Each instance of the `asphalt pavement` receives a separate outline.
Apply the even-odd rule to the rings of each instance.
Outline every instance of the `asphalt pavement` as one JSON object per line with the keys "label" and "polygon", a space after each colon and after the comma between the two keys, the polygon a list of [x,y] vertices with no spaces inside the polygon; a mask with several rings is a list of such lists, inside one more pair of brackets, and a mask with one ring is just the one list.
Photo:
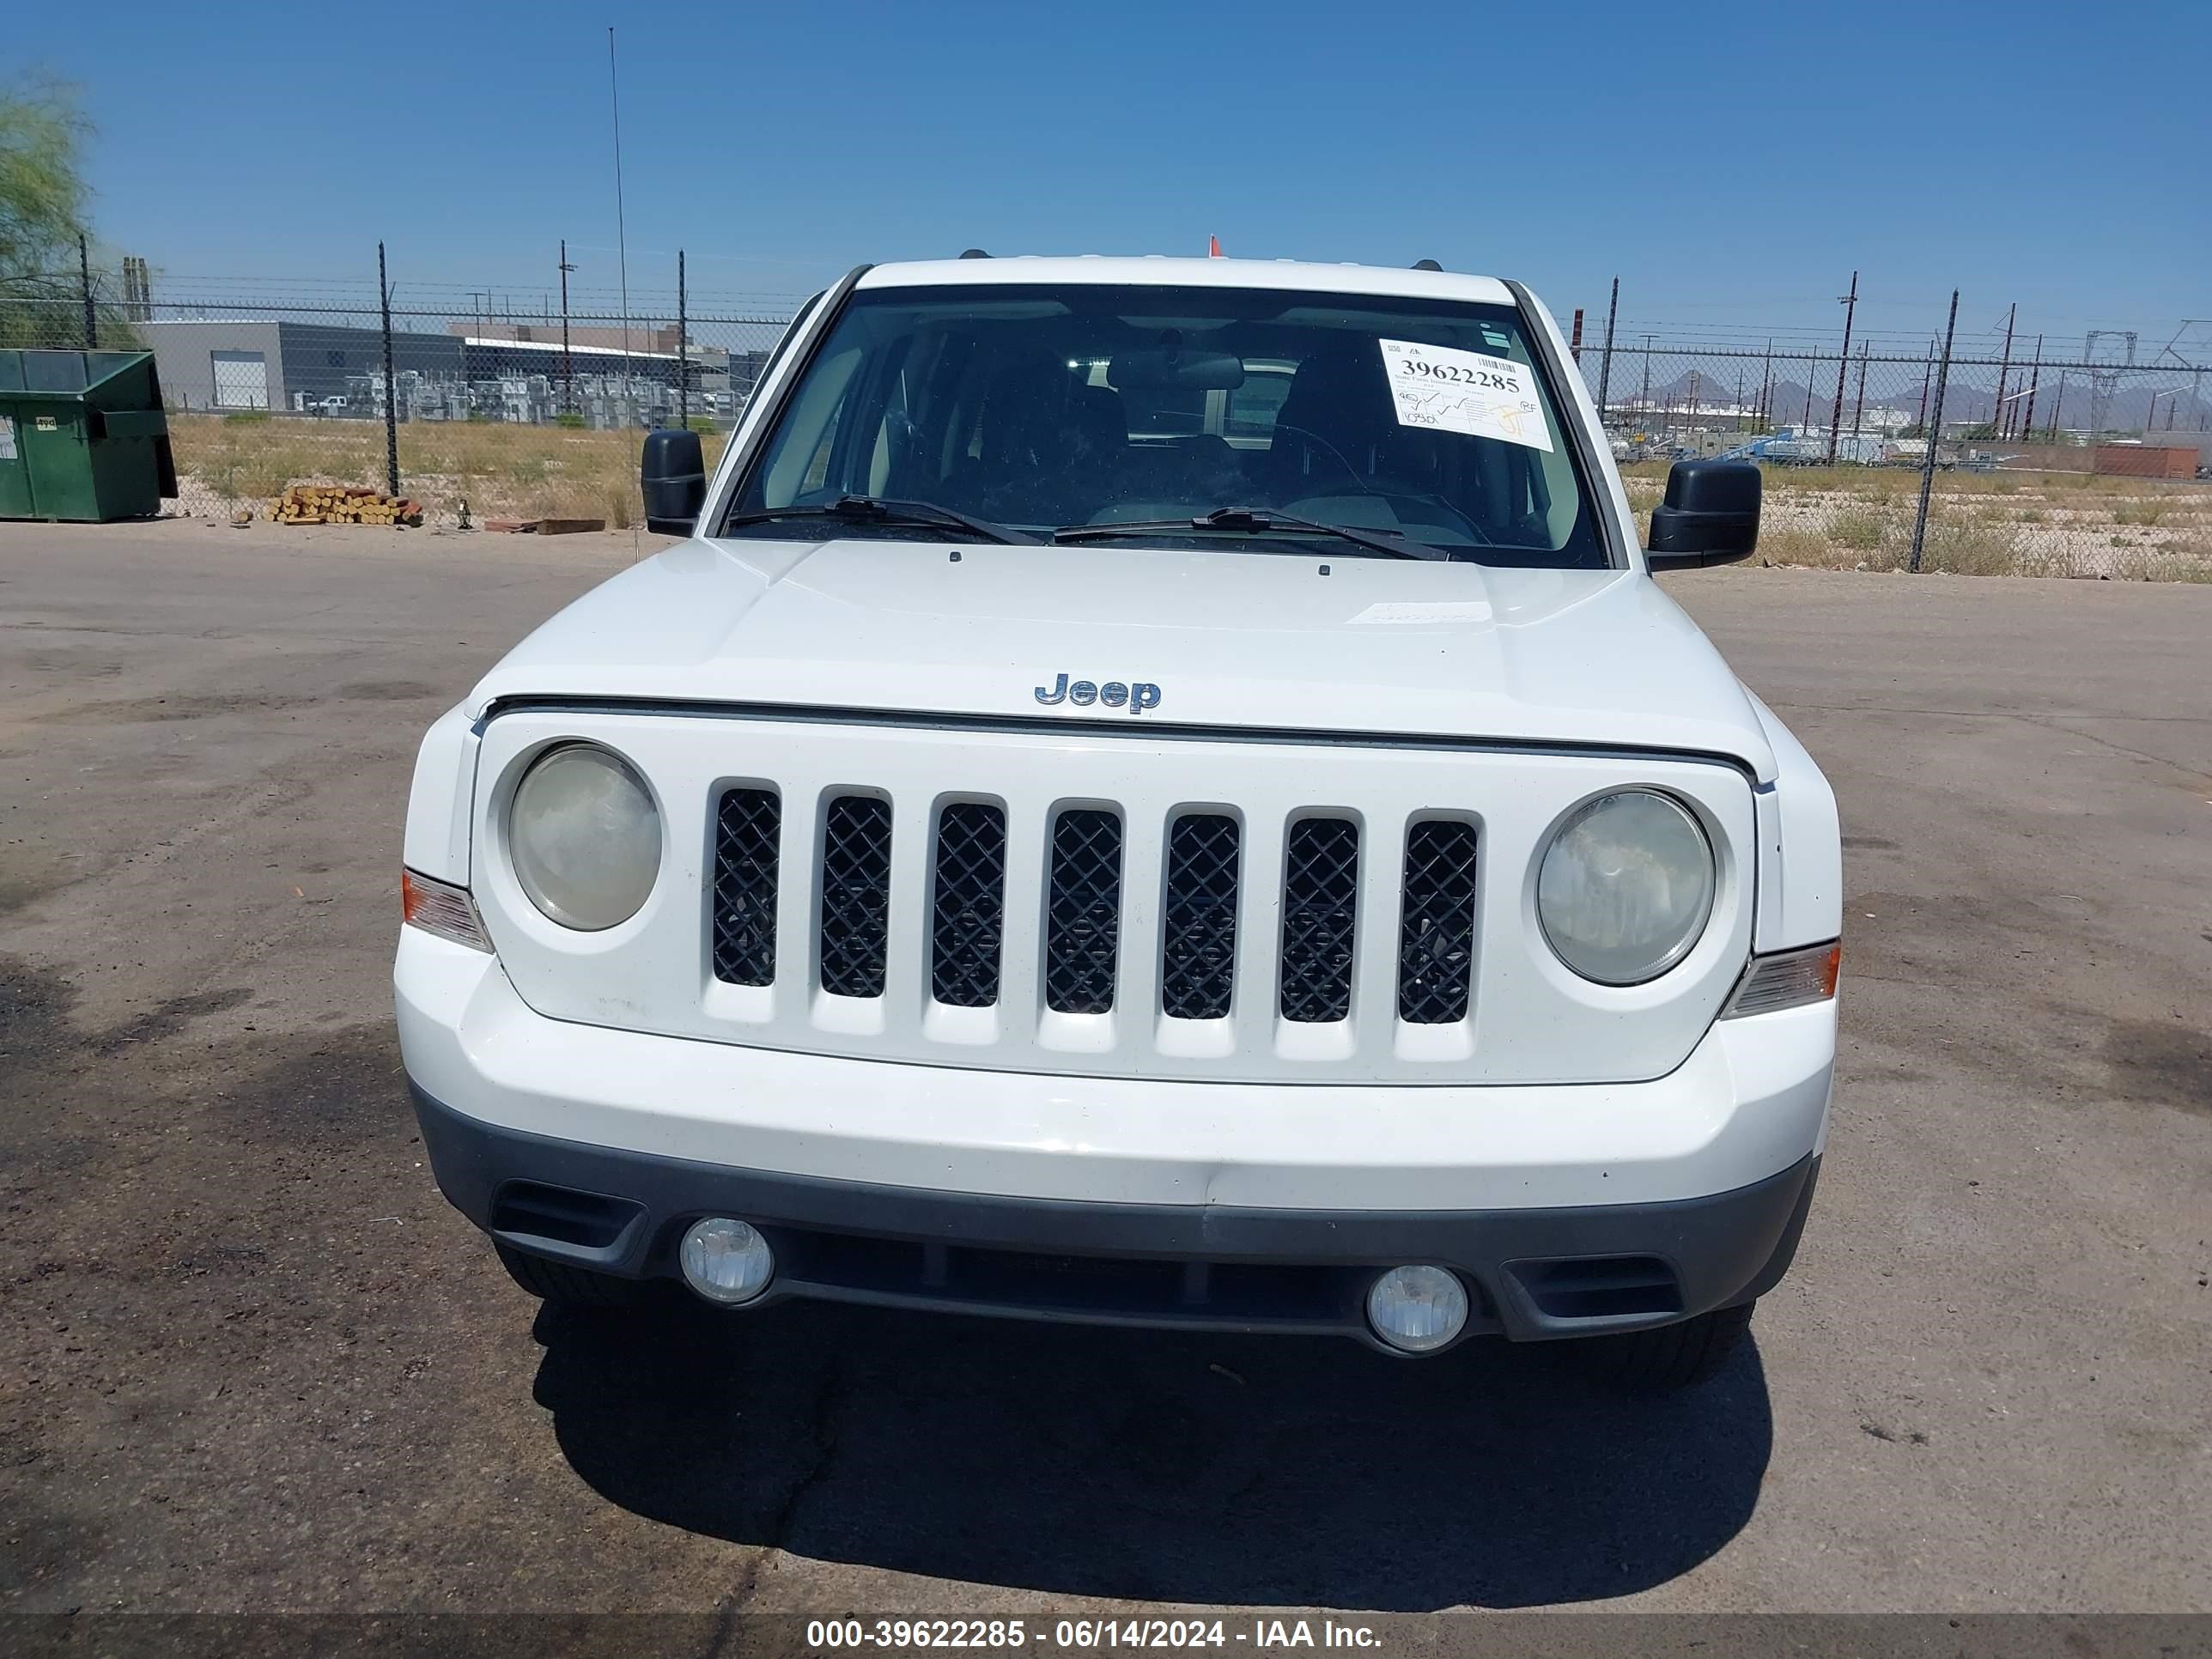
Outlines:
{"label": "asphalt pavement", "polygon": [[1753,1345],[1709,1389],[1654,1405],[1600,1392],[1541,1352],[1473,1346],[1433,1364],[1393,1363],[1346,1343],[1067,1329],[799,1307],[740,1318],[698,1310],[638,1328],[539,1313],[434,1191],[405,1101],[389,1007],[400,817],[420,730],[530,626],[635,555],[633,539],[167,525],[0,530],[0,1610],[1063,1610],[1090,1601],[1388,1610],[1570,1605],[1687,1610],[2212,1611],[2212,588],[1731,568],[1667,582],[1829,770],[1845,818],[1847,942],[1841,1082],[1820,1192],[1795,1272],[1759,1310]]}

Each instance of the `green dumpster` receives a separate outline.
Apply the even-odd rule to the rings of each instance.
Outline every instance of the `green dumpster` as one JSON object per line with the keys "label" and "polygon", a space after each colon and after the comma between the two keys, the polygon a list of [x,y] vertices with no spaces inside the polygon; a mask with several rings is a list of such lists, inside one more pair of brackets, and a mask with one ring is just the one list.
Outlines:
{"label": "green dumpster", "polygon": [[178,495],[176,474],[152,353],[143,351],[21,350],[0,350],[0,520],[106,521],[157,515],[163,498]]}

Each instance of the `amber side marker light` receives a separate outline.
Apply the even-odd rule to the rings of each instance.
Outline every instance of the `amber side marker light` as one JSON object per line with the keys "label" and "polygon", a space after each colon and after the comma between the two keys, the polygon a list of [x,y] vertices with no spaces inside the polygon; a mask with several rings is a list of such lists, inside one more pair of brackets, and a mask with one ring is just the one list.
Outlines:
{"label": "amber side marker light", "polygon": [[404,867],[400,879],[404,923],[467,947],[489,953],[493,948],[467,889],[437,880]]}
{"label": "amber side marker light", "polygon": [[1829,1000],[1836,995],[1842,951],[1840,940],[1800,950],[1753,957],[1721,1013],[1721,1018],[1761,1014]]}

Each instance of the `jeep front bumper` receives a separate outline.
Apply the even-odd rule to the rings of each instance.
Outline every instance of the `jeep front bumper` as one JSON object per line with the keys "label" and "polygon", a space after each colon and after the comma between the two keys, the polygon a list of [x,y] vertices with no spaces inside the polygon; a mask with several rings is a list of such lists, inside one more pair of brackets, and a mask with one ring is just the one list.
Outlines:
{"label": "jeep front bumper", "polygon": [[1631,1085],[1456,1087],[1270,1086],[1041,1077],[811,1056],[567,1024],[535,1014],[516,995],[495,958],[407,928],[396,972],[400,1036],[426,1146],[441,1188],[468,1218],[512,1248],[627,1278],[672,1278],[684,1227],[708,1214],[751,1221],[775,1246],[779,1270],[763,1302],[798,1296],[1104,1322],[1369,1334],[1360,1302],[1379,1268],[1423,1261],[1458,1270],[1475,1304],[1468,1331],[1529,1340],[1648,1328],[1759,1296],[1787,1268],[1810,1200],[1825,1129],[1835,1033],[1833,1002],[1719,1024],[1668,1077]]}

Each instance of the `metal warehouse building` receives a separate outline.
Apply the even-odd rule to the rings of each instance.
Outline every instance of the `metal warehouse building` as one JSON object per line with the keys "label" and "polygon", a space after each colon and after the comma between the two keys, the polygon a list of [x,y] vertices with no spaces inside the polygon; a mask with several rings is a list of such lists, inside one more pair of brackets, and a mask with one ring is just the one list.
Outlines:
{"label": "metal warehouse building", "polygon": [[[133,324],[154,350],[164,394],[173,408],[288,410],[347,393],[347,377],[382,373],[382,337],[379,329],[266,319],[144,321]],[[441,333],[395,332],[392,337],[394,369],[433,378],[459,379],[465,371],[463,341]]]}

